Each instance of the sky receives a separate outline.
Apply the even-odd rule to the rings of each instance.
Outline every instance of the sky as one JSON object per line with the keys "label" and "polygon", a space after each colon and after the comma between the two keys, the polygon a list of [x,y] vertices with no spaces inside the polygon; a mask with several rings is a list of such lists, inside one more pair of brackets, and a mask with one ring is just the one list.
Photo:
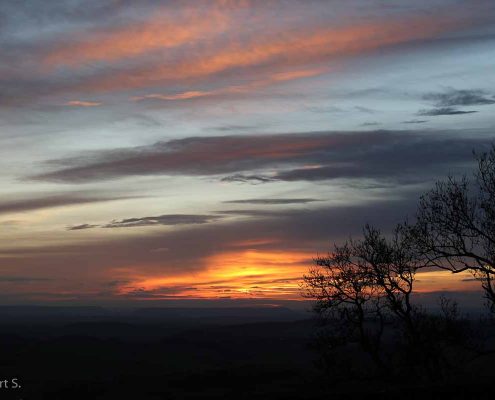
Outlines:
{"label": "sky", "polygon": [[[0,7],[0,304],[144,304],[151,301],[200,303],[212,300],[272,304],[301,299],[299,282],[317,254],[324,254],[351,235],[359,236],[364,223],[373,223],[385,232],[414,212],[419,196],[447,174],[461,174],[474,168],[472,150],[483,152],[495,139],[495,3],[490,0],[345,0],[210,0],[128,1],[65,0],[50,2],[28,1],[1,1]],[[469,276],[432,271],[418,274],[417,291],[476,291],[478,285]]]}

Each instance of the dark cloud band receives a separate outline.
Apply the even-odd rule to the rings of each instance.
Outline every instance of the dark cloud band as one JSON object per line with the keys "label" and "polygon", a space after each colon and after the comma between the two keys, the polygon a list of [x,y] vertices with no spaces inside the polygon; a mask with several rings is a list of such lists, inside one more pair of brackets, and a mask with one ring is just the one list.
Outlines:
{"label": "dark cloud band", "polygon": [[[229,182],[247,182],[262,183],[278,180],[322,180],[342,178],[385,179],[393,181],[424,180],[472,161],[472,149],[486,149],[491,140],[479,135],[470,137],[467,132],[461,137],[457,131],[380,131],[364,132],[312,132],[292,134],[223,136],[219,137],[195,137],[156,143],[148,146],[102,151],[77,157],[51,161],[46,164],[60,168],[30,177],[34,180],[68,183],[81,183],[121,178],[130,176],[167,175],[209,176],[230,174],[220,179]],[[267,168],[277,172],[266,173]]]}
{"label": "dark cloud band", "polygon": [[15,201],[8,201],[0,202],[0,214],[31,211],[43,209],[75,205],[79,205],[91,203],[105,202],[132,198],[131,197],[121,196],[123,197],[115,196],[85,196],[81,194],[76,194],[69,193],[65,194],[50,195],[43,197],[38,197],[23,199],[19,199]]}

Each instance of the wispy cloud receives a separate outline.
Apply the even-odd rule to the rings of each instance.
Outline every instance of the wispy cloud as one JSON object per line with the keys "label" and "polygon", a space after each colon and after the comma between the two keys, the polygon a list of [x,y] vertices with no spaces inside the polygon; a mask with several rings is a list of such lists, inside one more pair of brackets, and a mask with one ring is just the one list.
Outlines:
{"label": "wispy cloud", "polygon": [[285,211],[279,211],[264,209],[236,209],[232,210],[217,210],[218,213],[226,215],[245,216],[257,218],[273,218],[282,217],[287,215]]}
{"label": "wispy cloud", "polygon": [[72,100],[74,101],[69,101],[63,105],[74,107],[96,107],[101,105],[102,103],[100,102],[90,101]]}
{"label": "wispy cloud", "polygon": [[149,94],[141,96],[136,96],[131,99],[136,101],[149,100],[185,100],[197,98],[202,97],[213,96],[213,95],[222,93],[222,91],[212,91],[208,92],[204,91],[190,91],[171,95],[159,94]]}
{"label": "wispy cloud", "polygon": [[495,104],[495,97],[488,95],[485,91],[477,89],[469,90],[462,90],[450,89],[444,92],[430,93],[423,96],[423,99],[434,102],[435,108],[419,110],[417,115],[422,116],[452,116],[466,114],[470,114],[478,112],[474,110],[460,110],[455,107],[462,106],[479,106]]}
{"label": "wispy cloud", "polygon": [[360,125],[364,127],[369,126],[377,126],[382,124],[378,122],[365,122]]}
{"label": "wispy cloud", "polygon": [[[147,3],[138,5],[125,2],[108,6],[90,6],[85,10],[78,4],[65,4],[64,11],[51,10],[52,16],[37,8],[51,24],[46,25],[42,36],[11,31],[15,23],[8,26],[10,35],[5,35],[6,67],[2,69],[5,87],[1,101],[10,105],[35,101],[47,97],[122,92],[136,99],[180,101],[226,95],[244,94],[261,87],[308,77],[307,71],[321,70],[320,74],[327,73],[344,60],[383,49],[431,40],[445,34],[483,25],[483,13],[466,16],[472,8],[462,7],[430,17],[419,9],[390,15],[369,13],[366,18],[342,18],[328,13],[325,6],[316,2],[310,7],[303,7],[299,1],[281,2],[223,2],[203,4],[185,2]],[[23,9],[26,25],[34,25],[38,16]],[[272,14],[275,5],[280,11],[275,19]],[[4,19],[9,22],[9,10],[8,6]],[[72,100],[82,106],[83,100]],[[28,36],[30,41],[19,39]]]}
{"label": "wispy cloud", "polygon": [[103,226],[105,228],[115,228],[138,227],[147,226],[166,225],[171,226],[178,225],[201,224],[210,223],[223,217],[216,215],[176,214],[170,214],[168,215],[153,216],[147,217],[130,218],[119,220],[115,220]]}
{"label": "wispy cloud", "polygon": [[139,56],[145,53],[177,47],[195,41],[223,33],[230,26],[229,15],[221,12],[217,9],[190,8],[178,9],[173,13],[165,8],[156,10],[154,15],[145,20],[108,29],[101,29],[81,35],[71,35],[63,40],[43,56],[42,62],[45,67],[67,66],[78,67],[85,63],[103,61],[107,62]]}
{"label": "wispy cloud", "polygon": [[441,107],[443,108],[427,109],[423,109],[418,111],[417,114],[419,116],[448,116],[457,115],[470,114],[478,112],[478,111],[473,110],[467,111],[459,110],[452,107]]}
{"label": "wispy cloud", "polygon": [[234,200],[226,201],[223,203],[242,204],[251,204],[272,205],[276,205],[297,204],[304,204],[313,202],[320,201],[320,200],[312,198],[285,198],[275,199],[252,199]]}
{"label": "wispy cloud", "polygon": [[236,174],[227,176],[221,178],[221,181],[226,182],[236,182],[243,183],[260,184],[264,183],[273,182],[275,179],[271,177],[267,176],[251,174],[250,175],[242,174]]}
{"label": "wispy cloud", "polygon": [[360,112],[368,114],[373,114],[377,113],[377,111],[373,109],[367,107],[359,106],[355,106],[354,109]]}
{"label": "wispy cloud", "polygon": [[76,225],[67,227],[67,230],[71,231],[82,230],[90,229],[100,226],[98,225],[85,223],[85,224]]}
{"label": "wispy cloud", "polygon": [[327,71],[327,69],[319,68],[318,69],[300,70],[271,74],[266,78],[255,80],[247,84],[230,86],[206,91],[189,91],[173,94],[150,94],[132,97],[133,101],[154,100],[179,101],[198,99],[208,97],[214,97],[227,95],[248,93],[255,90],[278,83],[293,80],[312,77],[319,75]]}
{"label": "wispy cloud", "polygon": [[428,120],[420,120],[415,119],[411,120],[407,120],[402,122],[404,124],[420,124],[428,122]]}
{"label": "wispy cloud", "polygon": [[84,195],[80,193],[65,193],[63,194],[55,194],[44,196],[33,194],[31,198],[26,198],[26,195],[22,195],[15,200],[0,202],[0,214],[4,214],[31,211],[42,209],[86,204],[91,203],[105,202],[118,200],[129,199],[129,196],[103,196],[93,195],[95,196]]}
{"label": "wispy cloud", "polygon": [[432,37],[456,28],[464,23],[456,18],[432,19],[421,17],[412,17],[401,21],[393,20],[372,22],[365,24],[338,28],[318,27],[278,32],[271,35],[252,35],[248,40],[234,40],[226,46],[207,46],[199,48],[166,63],[161,62],[112,72],[111,74],[93,77],[85,81],[79,90],[96,91],[122,90],[142,87],[155,86],[157,82],[165,83],[180,80],[188,80],[209,77],[228,71],[265,66],[279,74],[279,81],[295,79],[286,69],[304,65],[308,66],[384,47]]}
{"label": "wispy cloud", "polygon": [[224,132],[229,132],[248,131],[253,131],[260,128],[256,125],[242,125],[232,124],[228,124],[226,125],[219,126],[208,128],[206,129],[210,130],[214,130]]}
{"label": "wispy cloud", "polygon": [[446,91],[438,93],[429,93],[423,96],[423,99],[433,101],[437,107],[469,106],[478,105],[486,105],[495,104],[495,97],[482,90],[477,89],[467,90],[462,90],[450,89]]}

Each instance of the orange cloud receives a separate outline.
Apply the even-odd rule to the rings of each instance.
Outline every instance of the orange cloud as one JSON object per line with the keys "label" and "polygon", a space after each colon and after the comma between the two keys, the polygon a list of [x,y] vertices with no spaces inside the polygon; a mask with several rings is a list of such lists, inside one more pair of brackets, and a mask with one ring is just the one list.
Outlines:
{"label": "orange cloud", "polygon": [[259,88],[264,87],[281,82],[317,76],[329,70],[327,69],[319,68],[317,69],[304,70],[283,72],[270,75],[268,78],[262,80],[254,81],[248,84],[231,86],[223,88],[207,91],[188,91],[181,93],[171,95],[161,94],[151,94],[140,96],[135,96],[131,98],[136,101],[149,100],[166,100],[170,101],[181,100],[186,100],[223,95],[232,94],[247,93]]}
{"label": "orange cloud", "polygon": [[75,101],[69,101],[63,105],[77,107],[96,107],[101,105],[102,104],[101,102],[87,101],[73,100]]}
{"label": "orange cloud", "polygon": [[206,14],[188,9],[178,16],[167,15],[163,10],[144,22],[107,31],[94,32],[82,37],[76,36],[60,45],[43,57],[42,64],[46,67],[53,68],[61,65],[74,67],[78,67],[85,63],[103,61],[107,62],[126,58],[135,57],[148,52],[163,49],[167,49],[187,44],[193,41],[202,40],[211,35],[218,34],[225,31],[229,25],[229,19],[227,14],[212,10]]}
{"label": "orange cloud", "polygon": [[140,96],[135,96],[130,99],[137,101],[146,100],[171,100],[169,101],[178,100],[186,100],[198,98],[203,97],[207,97],[212,96],[216,94],[221,94],[222,90],[217,90],[213,91],[189,91],[172,95],[160,94],[151,94]]}
{"label": "orange cloud", "polygon": [[377,49],[386,46],[394,45],[416,40],[429,38],[458,27],[459,23],[456,19],[426,18],[415,17],[398,21],[382,21],[354,26],[335,28],[324,28],[300,31],[291,30],[271,36],[254,35],[250,39],[242,41],[233,39],[229,45],[223,46],[214,41],[203,41],[199,47],[191,49],[177,58],[152,65],[146,65],[133,69],[94,78],[80,88],[95,91],[129,89],[154,85],[165,82],[203,78],[236,68],[258,67],[269,68],[281,81],[291,79],[290,73],[276,71],[282,68],[295,67],[299,65],[320,63]]}

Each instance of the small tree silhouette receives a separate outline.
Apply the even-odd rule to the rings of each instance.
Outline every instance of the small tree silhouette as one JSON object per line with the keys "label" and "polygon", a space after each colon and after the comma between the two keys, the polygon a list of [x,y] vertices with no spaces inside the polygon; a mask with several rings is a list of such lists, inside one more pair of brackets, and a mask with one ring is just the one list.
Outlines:
{"label": "small tree silhouette", "polygon": [[[357,243],[350,241],[341,246],[335,245],[333,253],[315,258],[315,265],[303,279],[303,296],[317,300],[313,309],[322,316],[329,317],[341,323],[334,326],[334,331],[328,343],[332,348],[357,341],[363,350],[369,354],[378,368],[383,369],[384,365],[379,352],[381,336],[383,331],[382,298],[378,288],[373,281],[366,261],[357,255]],[[371,319],[380,321],[378,329],[372,330],[368,328],[366,322]]]}
{"label": "small tree silhouette", "polygon": [[[334,250],[326,256],[315,258],[315,265],[304,278],[303,288],[305,296],[316,300],[315,309],[319,314],[326,313],[333,317],[333,323],[340,320],[340,325],[348,329],[339,328],[338,335],[332,336],[331,345],[344,345],[356,337],[364,351],[368,353],[380,371],[385,371],[388,364],[382,348],[382,340],[385,324],[393,319],[398,325],[408,344],[408,348],[416,349],[409,354],[417,356],[421,340],[416,325],[417,311],[410,301],[416,270],[425,266],[423,259],[418,258],[418,254],[402,226],[397,227],[392,238],[388,240],[374,227],[366,225],[363,231],[363,240],[349,240],[342,246],[334,245]],[[413,364],[417,364],[419,360],[414,360]]]}

